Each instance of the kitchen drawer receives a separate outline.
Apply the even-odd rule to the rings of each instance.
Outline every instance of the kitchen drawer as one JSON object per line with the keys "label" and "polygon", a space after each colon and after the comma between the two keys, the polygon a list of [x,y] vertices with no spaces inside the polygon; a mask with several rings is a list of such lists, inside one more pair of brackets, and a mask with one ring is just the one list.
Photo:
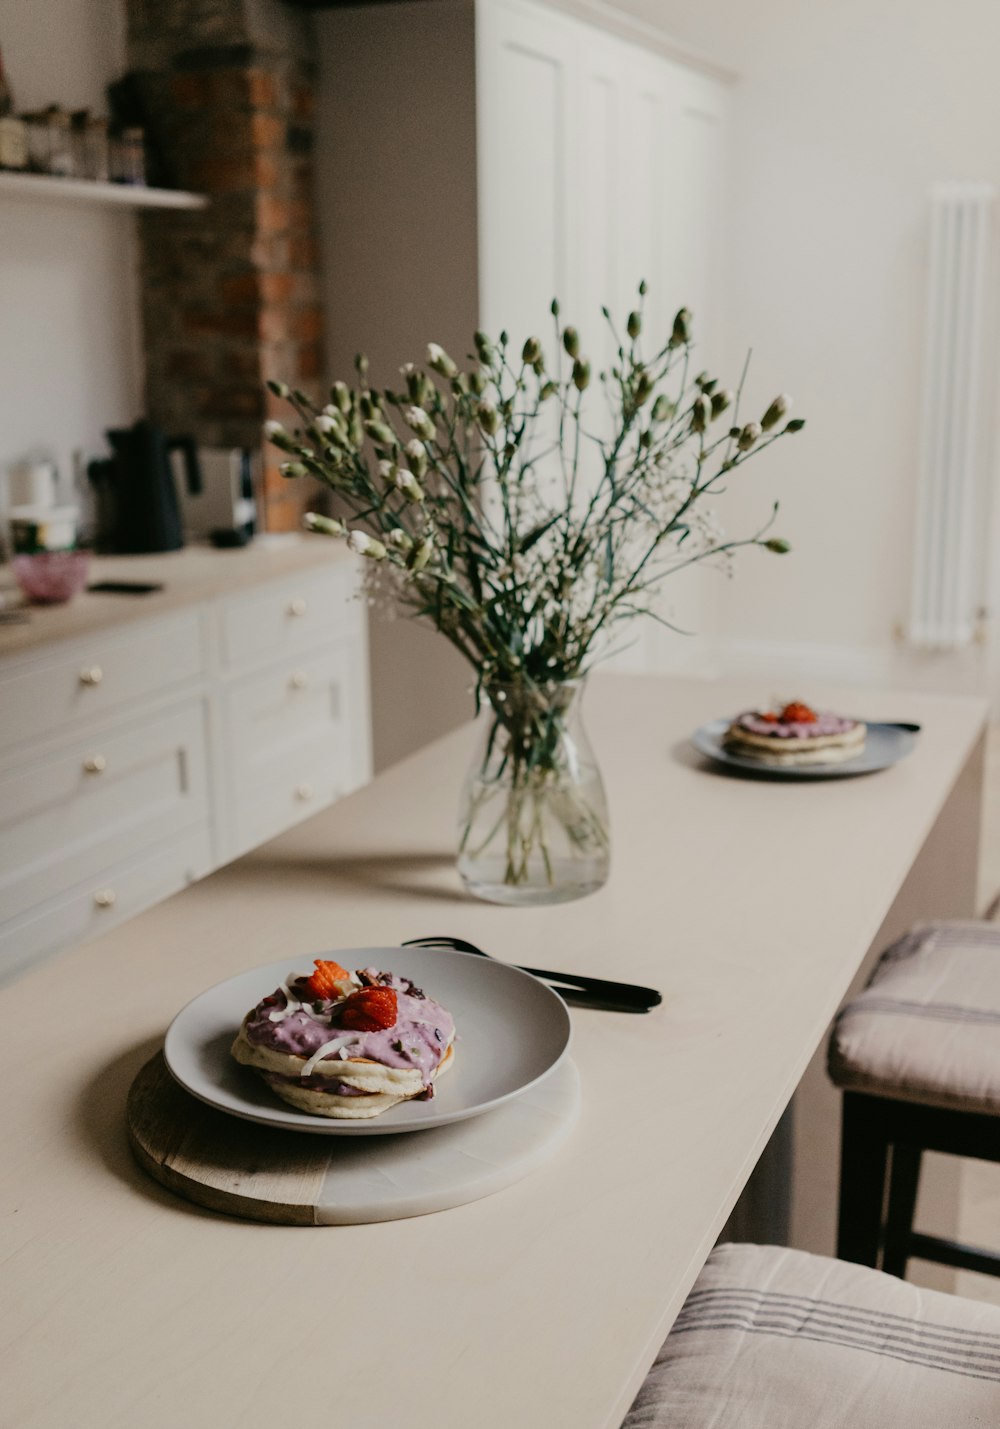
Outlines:
{"label": "kitchen drawer", "polygon": [[0,668],[0,750],[75,725],[92,717],[116,714],[129,702],[160,695],[198,676],[205,666],[199,612],[185,611],[162,620],[127,627],[128,633],[102,633],[61,646],[59,653],[20,669]]}
{"label": "kitchen drawer", "polygon": [[204,707],[198,699],[156,717],[81,740],[56,754],[0,776],[0,919],[6,919],[140,852],[208,819]]}
{"label": "kitchen drawer", "polygon": [[347,721],[350,648],[340,644],[317,654],[282,664],[232,685],[227,693],[229,772],[238,845],[241,850],[263,841],[347,790],[351,747]]}
{"label": "kitchen drawer", "polygon": [[315,646],[355,627],[359,609],[349,603],[358,577],[353,565],[337,564],[307,571],[295,577],[273,582],[229,599],[221,607],[222,660],[227,669],[236,670],[262,664]]}
{"label": "kitchen drawer", "polygon": [[77,888],[18,917],[0,923],[0,978],[5,978],[36,957],[102,933],[205,875],[213,865],[208,827],[193,830],[81,884]]}
{"label": "kitchen drawer", "polygon": [[325,735],[296,743],[285,750],[281,757],[263,762],[254,777],[243,784],[234,801],[235,853],[239,854],[258,846],[294,824],[325,807],[350,790],[349,763],[344,746]]}

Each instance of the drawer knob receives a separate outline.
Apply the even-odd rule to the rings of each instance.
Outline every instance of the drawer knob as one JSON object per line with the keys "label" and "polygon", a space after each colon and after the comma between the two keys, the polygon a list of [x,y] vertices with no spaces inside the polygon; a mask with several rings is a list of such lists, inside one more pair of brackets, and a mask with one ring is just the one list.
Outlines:
{"label": "drawer knob", "polygon": [[305,689],[308,685],[308,676],[302,671],[298,670],[293,672],[290,678],[290,685],[292,689],[299,690]]}
{"label": "drawer knob", "polygon": [[290,616],[302,616],[306,613],[307,607],[307,603],[305,599],[301,597],[295,597],[288,604],[287,611]]}
{"label": "drawer knob", "polygon": [[97,890],[94,894],[94,902],[97,907],[102,908],[109,908],[114,906],[116,902],[116,894],[113,889],[108,888]]}
{"label": "drawer knob", "polygon": [[107,766],[107,762],[106,757],[102,754],[96,754],[86,758],[83,766],[85,773],[95,774],[99,774],[104,772]]}
{"label": "drawer knob", "polygon": [[97,665],[81,669],[79,677],[80,683],[86,686],[97,686],[102,682],[103,674],[101,667]]}
{"label": "drawer knob", "polygon": [[306,802],[310,800],[314,797],[314,789],[312,785],[307,783],[301,783],[295,787],[295,796],[299,801]]}

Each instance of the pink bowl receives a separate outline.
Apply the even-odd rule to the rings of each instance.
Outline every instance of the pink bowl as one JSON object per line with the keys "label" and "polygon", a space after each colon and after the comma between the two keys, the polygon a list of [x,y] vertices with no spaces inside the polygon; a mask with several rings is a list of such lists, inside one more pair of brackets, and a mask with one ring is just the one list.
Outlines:
{"label": "pink bowl", "polygon": [[79,550],[16,555],[12,562],[15,578],[30,602],[37,604],[54,604],[68,602],[86,586],[90,564],[90,552]]}

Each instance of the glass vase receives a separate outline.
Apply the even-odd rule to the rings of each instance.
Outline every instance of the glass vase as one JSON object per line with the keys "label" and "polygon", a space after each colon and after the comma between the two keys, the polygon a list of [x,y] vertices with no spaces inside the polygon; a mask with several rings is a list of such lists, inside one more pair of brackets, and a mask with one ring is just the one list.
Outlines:
{"label": "glass vase", "polygon": [[582,681],[541,685],[527,680],[522,683],[488,686],[476,750],[463,789],[459,817],[459,872],[468,891],[488,901],[512,905],[538,905],[573,900],[598,890],[607,880],[610,862],[607,802],[602,778],[581,718]]}

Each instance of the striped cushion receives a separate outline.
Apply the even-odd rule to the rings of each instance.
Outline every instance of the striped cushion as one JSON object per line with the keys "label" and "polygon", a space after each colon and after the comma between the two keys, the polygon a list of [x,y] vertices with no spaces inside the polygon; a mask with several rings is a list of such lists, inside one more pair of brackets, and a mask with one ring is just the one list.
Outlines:
{"label": "striped cushion", "polygon": [[1000,1308],[918,1288],[877,1271],[788,1249],[730,1244],[715,1248],[624,1422],[623,1429],[960,1429],[1000,1425]]}
{"label": "striped cushion", "polygon": [[845,1089],[963,1111],[1000,1113],[1000,925],[972,921],[930,923],[915,928],[883,954],[866,989],[843,1009],[835,1024],[829,1046],[829,1071],[834,1082]]}

